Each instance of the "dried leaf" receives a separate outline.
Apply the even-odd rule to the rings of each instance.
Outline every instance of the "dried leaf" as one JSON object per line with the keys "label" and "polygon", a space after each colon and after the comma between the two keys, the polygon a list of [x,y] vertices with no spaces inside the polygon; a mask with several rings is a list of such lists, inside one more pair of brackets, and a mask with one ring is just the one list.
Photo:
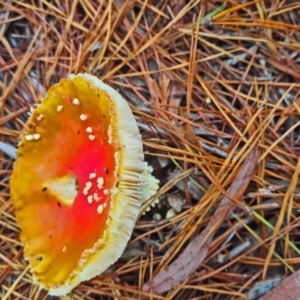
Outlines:
{"label": "dried leaf", "polygon": [[273,299],[280,300],[296,300],[300,299],[300,269],[293,274],[288,277],[284,280],[272,290],[268,293],[259,299],[260,300],[275,300]]}
{"label": "dried leaf", "polygon": [[[151,291],[156,294],[160,294],[164,292],[168,291],[185,280],[187,277],[197,269],[206,257],[210,247],[210,243],[215,233],[210,231],[213,229],[215,231],[220,226],[222,221],[228,217],[235,207],[227,197],[223,197],[213,217],[204,230],[204,231],[193,239],[181,255],[170,265],[164,270],[156,275],[151,282],[147,282],[143,287],[143,291]],[[228,195],[233,198],[238,198],[242,196],[250,181],[256,168],[257,162],[259,156],[258,147],[255,146],[243,164],[238,174],[232,183],[232,184],[228,190]]]}
{"label": "dried leaf", "polygon": [[177,194],[171,194],[167,196],[167,200],[170,206],[178,213],[180,213],[182,210],[183,203],[183,199]]}
{"label": "dried leaf", "polygon": [[273,288],[280,283],[281,279],[277,277],[274,278],[265,280],[256,283],[252,289],[247,293],[247,300],[254,300],[258,298],[259,296],[263,295],[271,289]]}

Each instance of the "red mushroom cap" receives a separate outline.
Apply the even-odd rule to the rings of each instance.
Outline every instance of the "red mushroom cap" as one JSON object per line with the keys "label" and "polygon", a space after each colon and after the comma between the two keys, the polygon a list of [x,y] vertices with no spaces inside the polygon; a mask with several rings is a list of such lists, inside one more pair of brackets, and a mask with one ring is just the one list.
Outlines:
{"label": "red mushroom cap", "polygon": [[21,229],[21,240],[24,245],[25,257],[29,260],[34,280],[49,291],[50,295],[65,295],[82,281],[87,280],[103,272],[121,256],[130,237],[140,210],[140,204],[154,194],[158,187],[158,182],[151,174],[152,169],[144,161],[141,137],[134,117],[127,103],[117,92],[94,76],[86,74],[70,75],[51,88],[41,103],[32,113],[19,145],[18,156],[11,179],[11,192],[16,211],[17,222]]}

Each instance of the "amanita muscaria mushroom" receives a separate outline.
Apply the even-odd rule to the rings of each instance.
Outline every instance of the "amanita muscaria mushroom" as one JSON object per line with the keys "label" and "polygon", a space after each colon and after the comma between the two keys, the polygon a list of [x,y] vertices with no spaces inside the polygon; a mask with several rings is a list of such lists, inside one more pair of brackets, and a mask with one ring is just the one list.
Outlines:
{"label": "amanita muscaria mushroom", "polygon": [[17,222],[21,229],[21,240],[24,245],[25,258],[29,260],[35,282],[48,290],[50,295],[65,295],[82,281],[87,280],[103,272],[121,256],[130,237],[140,210],[140,204],[156,193],[158,182],[151,174],[152,169],[144,161],[141,137],[134,117],[127,103],[117,92],[94,76],[86,74],[69,75],[50,88],[46,96],[32,114],[22,135],[11,180],[11,193],[16,213]]}

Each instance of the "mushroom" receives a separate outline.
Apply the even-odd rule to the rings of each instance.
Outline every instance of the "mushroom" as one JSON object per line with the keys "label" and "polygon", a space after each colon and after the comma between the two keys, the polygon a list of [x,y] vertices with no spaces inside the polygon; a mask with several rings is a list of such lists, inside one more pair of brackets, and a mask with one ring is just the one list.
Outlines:
{"label": "mushroom", "polygon": [[86,74],[68,76],[50,88],[46,96],[38,107],[34,109],[22,134],[11,179],[11,194],[15,209],[17,222],[21,230],[20,238],[24,246],[24,256],[29,261],[34,281],[53,295],[62,296],[67,294],[82,281],[88,280],[102,273],[121,256],[130,237],[140,210],[141,204],[155,194],[158,188],[158,180],[151,175],[152,169],[144,160],[141,136],[136,122],[127,102],[113,89],[94,76]]}

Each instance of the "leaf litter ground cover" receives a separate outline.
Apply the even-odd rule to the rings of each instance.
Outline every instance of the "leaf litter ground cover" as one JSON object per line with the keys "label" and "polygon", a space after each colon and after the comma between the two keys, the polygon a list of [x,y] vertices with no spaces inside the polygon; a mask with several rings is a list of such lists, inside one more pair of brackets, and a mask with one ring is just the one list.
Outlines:
{"label": "leaf litter ground cover", "polygon": [[160,190],[143,207],[129,243],[122,257],[103,274],[79,285],[70,295],[72,299],[257,299],[277,284],[277,296],[287,283],[280,285],[280,280],[287,279],[291,297],[300,292],[297,285],[299,264],[299,208],[300,92],[300,5],[295,1],[109,1],[57,1],[49,2],[12,0],[0,3],[0,100],[1,166],[0,223],[0,278],[2,299],[55,299],[34,285],[28,264],[24,260],[9,187],[16,147],[30,111],[51,86],[70,73],[86,72],[95,75],[118,91],[130,104],[142,134],[146,160],[153,167],[155,176],[160,179]]}

